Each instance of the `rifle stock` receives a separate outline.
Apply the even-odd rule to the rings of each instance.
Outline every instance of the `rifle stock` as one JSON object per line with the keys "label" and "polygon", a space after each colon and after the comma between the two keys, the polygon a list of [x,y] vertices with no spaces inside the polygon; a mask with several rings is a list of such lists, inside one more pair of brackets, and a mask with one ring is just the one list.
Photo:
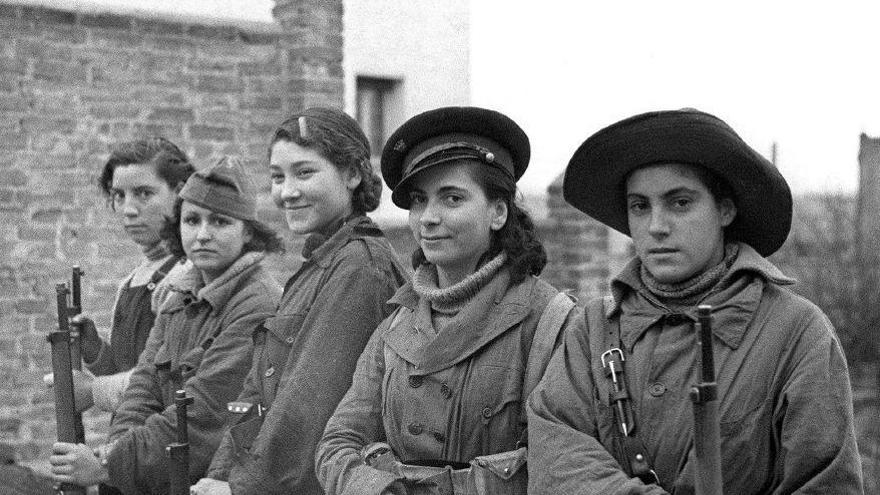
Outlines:
{"label": "rifle stock", "polygon": [[[70,336],[67,299],[68,289],[65,283],[56,284],[56,299],[58,314],[58,329],[51,332],[47,338],[51,345],[52,366],[53,370],[57,433],[58,441],[69,443],[84,443],[84,431],[80,416],[76,411],[71,363]],[[85,495],[86,489],[76,485],[63,483],[56,487],[59,493],[75,495]]]}
{"label": "rifle stock", "polygon": [[181,389],[176,391],[175,398],[177,421],[176,427],[177,441],[168,445],[166,449],[169,459],[169,480],[170,484],[169,495],[188,495],[190,486],[189,475],[189,454],[187,408],[195,399],[187,396],[185,390]]}

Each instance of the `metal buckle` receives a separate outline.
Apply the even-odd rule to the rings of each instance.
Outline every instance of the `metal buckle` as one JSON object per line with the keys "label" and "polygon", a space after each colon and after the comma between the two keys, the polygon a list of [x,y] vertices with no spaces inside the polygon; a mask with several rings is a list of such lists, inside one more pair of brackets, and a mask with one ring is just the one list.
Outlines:
{"label": "metal buckle", "polygon": [[[624,355],[621,349],[616,347],[608,350],[604,352],[601,356],[601,360],[603,368],[607,368],[609,365],[614,363],[612,361],[614,352],[618,353],[621,362],[625,361]],[[606,362],[606,355],[609,356],[607,364]]]}

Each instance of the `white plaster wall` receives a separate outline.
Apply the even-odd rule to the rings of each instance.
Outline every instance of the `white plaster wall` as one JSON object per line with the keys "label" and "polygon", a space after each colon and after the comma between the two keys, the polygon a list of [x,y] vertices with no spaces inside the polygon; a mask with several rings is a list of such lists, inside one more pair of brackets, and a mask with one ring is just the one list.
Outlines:
{"label": "white plaster wall", "polygon": [[[385,116],[385,124],[388,135],[410,117],[435,107],[470,104],[470,21],[469,0],[344,0],[344,46],[345,110],[351,115],[355,115],[356,109],[355,81],[357,76],[368,76],[399,81]],[[398,225],[406,221],[407,213],[390,202],[390,191],[385,188],[379,209],[370,215],[382,226]]]}
{"label": "white plaster wall", "polygon": [[358,75],[397,79],[401,81],[399,97],[394,113],[388,116],[388,129],[394,130],[408,118],[420,112],[436,107],[450,105],[466,105],[470,102],[469,29],[470,22],[468,0],[344,0],[344,29],[345,109],[353,115],[355,111],[355,79]]}

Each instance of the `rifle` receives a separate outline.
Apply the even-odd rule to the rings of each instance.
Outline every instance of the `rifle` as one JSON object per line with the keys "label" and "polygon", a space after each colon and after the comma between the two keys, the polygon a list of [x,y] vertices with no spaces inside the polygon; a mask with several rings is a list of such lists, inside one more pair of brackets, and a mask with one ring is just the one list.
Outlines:
{"label": "rifle", "polygon": [[187,406],[193,403],[194,399],[187,396],[185,389],[180,389],[175,392],[175,398],[177,421],[176,427],[177,441],[168,445],[166,449],[170,462],[169,477],[170,484],[169,495],[188,495],[190,486],[189,475],[189,452],[188,433]]}
{"label": "rifle", "polygon": [[[68,310],[68,289],[66,283],[58,283],[56,287],[56,298],[58,317],[58,329],[51,332],[47,338],[51,345],[52,364],[54,379],[54,386],[57,432],[58,441],[68,443],[84,443],[85,439],[81,416],[76,412],[71,362],[70,333]],[[86,494],[86,489],[73,484],[63,483],[55,487],[60,494],[82,495]]]}
{"label": "rifle", "polygon": [[[82,313],[81,294],[81,276],[85,274],[78,264],[72,267],[71,288],[71,303],[68,309],[68,316],[72,317]],[[70,348],[72,369],[77,370],[82,370],[81,337],[78,324],[70,326]]]}
{"label": "rifle", "polygon": [[715,380],[714,361],[712,342],[712,306],[701,304],[698,308],[698,324],[699,330],[697,344],[700,357],[701,369],[700,382],[691,386],[690,397],[693,403],[694,425],[694,438],[696,461],[695,487],[697,495],[723,495],[722,476],[720,457],[720,435],[717,396],[717,384]]}

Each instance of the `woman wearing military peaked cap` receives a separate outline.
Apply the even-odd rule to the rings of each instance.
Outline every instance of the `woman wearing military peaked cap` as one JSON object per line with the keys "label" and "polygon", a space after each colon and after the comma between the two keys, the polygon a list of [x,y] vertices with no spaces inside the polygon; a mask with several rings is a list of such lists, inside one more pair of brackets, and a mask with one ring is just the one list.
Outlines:
{"label": "woman wearing military peaked cap", "polygon": [[99,447],[99,458],[84,444],[55,443],[51,460],[56,481],[87,486],[100,482],[116,488],[123,493],[167,493],[169,488],[167,446],[178,438],[174,393],[182,388],[194,400],[188,411],[189,465],[191,482],[202,476],[221,440],[227,420],[226,403],[238,397],[252,360],[252,335],[259,325],[274,312],[281,289],[262,264],[266,252],[279,251],[282,246],[280,237],[256,220],[256,190],[242,164],[235,158],[227,157],[189,177],[180,192],[174,218],[166,234],[171,252],[183,252],[192,264],[169,284],[170,294],[160,308],[153,328],[110,425],[107,443]]}
{"label": "woman wearing military peaked cap", "polygon": [[352,386],[329,421],[317,453],[317,472],[327,494],[435,493],[474,493],[478,485],[486,493],[526,493],[524,400],[544,370],[561,328],[582,323],[569,298],[538,278],[547,258],[529,217],[514,201],[516,182],[528,165],[530,147],[527,136],[513,120],[495,111],[471,107],[447,107],[414,116],[391,136],[382,154],[382,171],[396,205],[409,210],[409,225],[419,247],[413,257],[415,277],[389,301],[396,309],[378,328],[360,358]]}
{"label": "woman wearing military peaked cap", "polygon": [[[740,494],[776,493],[862,493],[860,461],[855,441],[849,376],[840,344],[827,318],[816,306],[785,288],[793,282],[765,258],[780,248],[790,229],[792,198],[780,171],[745,143],[725,122],[708,113],[688,109],[638,114],[601,130],[586,140],[570,160],[564,180],[564,197],[575,207],[632,238],[637,256],[611,281],[611,297],[587,305],[587,330],[570,331],[528,403],[530,451],[530,491],[537,493],[692,493],[696,472],[691,404],[687,394],[697,379],[694,323],[697,305],[711,305],[721,434],[721,455],[724,492]],[[619,353],[622,372],[612,373],[626,393],[613,393],[606,362]]]}

